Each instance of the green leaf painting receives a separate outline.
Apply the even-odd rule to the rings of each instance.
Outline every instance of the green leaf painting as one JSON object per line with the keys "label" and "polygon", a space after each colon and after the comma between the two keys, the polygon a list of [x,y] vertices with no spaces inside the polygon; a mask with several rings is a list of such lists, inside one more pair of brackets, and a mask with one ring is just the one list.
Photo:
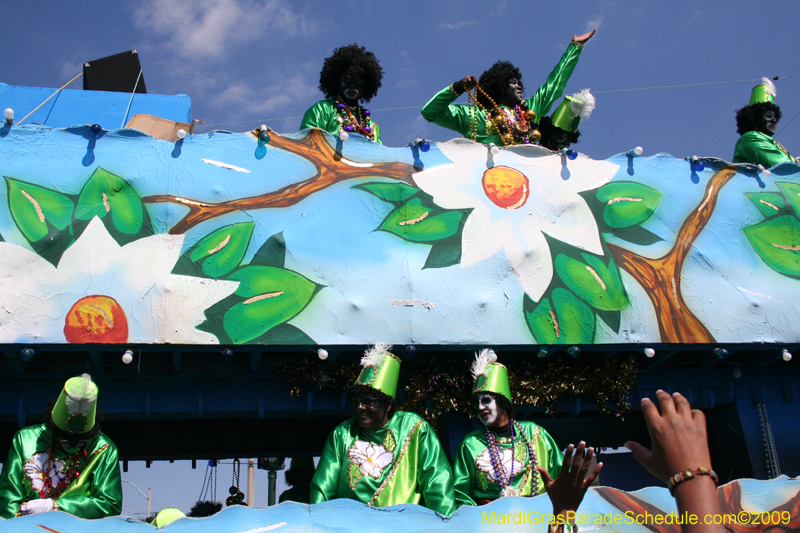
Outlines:
{"label": "green leaf painting", "polygon": [[229,308],[223,319],[223,326],[226,333],[235,344],[244,343],[261,336],[270,329],[293,318],[303,310],[316,292],[318,286],[306,278],[294,272],[280,268],[265,266],[246,266],[229,275],[228,279],[241,282],[234,295],[244,299]]}
{"label": "green leaf painting", "polygon": [[590,343],[594,340],[595,326],[595,316],[591,308],[569,291],[560,287],[553,290],[550,298],[544,298],[537,304],[533,310],[529,309],[533,302],[527,296],[524,311],[527,323],[531,332],[539,344],[581,344]]}
{"label": "green leaf painting", "polygon": [[757,193],[745,193],[765,217],[771,217],[777,215],[785,206],[785,199],[781,194],[773,192],[761,192]]}
{"label": "green leaf painting", "polygon": [[423,204],[422,200],[416,197],[393,210],[384,220],[378,229],[392,233],[408,241],[423,243],[428,243],[452,236],[459,230],[461,220],[463,215],[462,211],[447,211],[432,215],[433,209]]}
{"label": "green leaf painting", "polygon": [[270,266],[282,268],[285,264],[286,244],[285,240],[283,236],[283,231],[270,237],[258,251],[250,262],[251,265]]}
{"label": "green leaf painting", "polygon": [[793,209],[796,216],[800,217],[800,184],[787,182],[776,182],[777,185]]}
{"label": "green leaf painting", "polygon": [[613,228],[623,228],[639,224],[649,218],[655,210],[661,198],[661,192],[648,186],[633,182],[614,182],[601,187],[596,194],[597,200],[605,205],[603,211],[603,218],[606,224]]}
{"label": "green leaf painting", "polygon": [[34,243],[52,235],[52,227],[59,231],[63,231],[70,225],[74,207],[74,203],[68,196],[53,190],[6,177],[9,206],[12,217],[17,226],[28,241]]}
{"label": "green leaf painting", "polygon": [[213,278],[225,276],[236,268],[244,258],[254,227],[254,222],[243,222],[223,227],[213,232],[199,241],[188,253],[188,257],[192,262],[200,265],[203,273],[208,276]]}
{"label": "green leaf painting", "polygon": [[800,278],[800,223],[796,217],[789,215],[785,215],[766,220],[756,225],[745,227],[744,231],[752,246],[764,262],[777,272],[790,277]]}
{"label": "green leaf painting", "polygon": [[556,271],[568,288],[594,308],[607,311],[621,310],[627,306],[629,302],[616,265],[612,258],[608,267],[601,259],[585,253],[581,255],[582,261],[570,257],[564,254],[559,254],[554,261]]}
{"label": "green leaf painting", "polygon": [[79,196],[75,212],[75,219],[87,221],[96,216],[102,219],[110,214],[113,225],[121,234],[134,235],[141,230],[144,219],[144,210],[142,202],[139,196],[125,180],[101,168],[97,168],[85,185]]}
{"label": "green leaf painting", "polygon": [[353,188],[363,190],[387,202],[394,203],[400,203],[408,200],[419,192],[419,189],[403,183],[371,182],[373,183],[365,183],[354,186]]}

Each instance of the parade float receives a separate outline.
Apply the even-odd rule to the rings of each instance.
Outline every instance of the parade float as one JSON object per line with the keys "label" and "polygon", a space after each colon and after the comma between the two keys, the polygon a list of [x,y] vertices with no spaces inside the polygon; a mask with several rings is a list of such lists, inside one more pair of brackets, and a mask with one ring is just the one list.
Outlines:
{"label": "parade float", "polygon": [[[604,160],[532,146],[490,147],[459,138],[442,144],[419,139],[402,148],[385,147],[353,134],[346,140],[315,129],[282,135],[265,127],[242,133],[218,131],[196,136],[177,126],[163,140],[131,127],[115,128],[104,114],[51,120],[55,104],[37,124],[6,123],[0,130],[0,343],[3,349],[0,438],[7,443],[16,429],[39,420],[43,408],[67,377],[88,370],[103,391],[104,430],[118,445],[124,469],[129,461],[318,455],[328,431],[351,413],[341,392],[355,379],[355,362],[368,343],[391,342],[404,361],[398,400],[433,422],[448,453],[472,427],[466,411],[468,362],[477,348],[494,347],[508,363],[519,413],[542,423],[559,443],[590,439],[595,446],[617,447],[627,440],[648,441],[638,402],[659,388],[682,392],[695,407],[706,409],[714,466],[725,484],[719,488],[726,512],[748,514],[737,523],[744,530],[762,530],[779,521],[786,532],[797,528],[799,485],[779,474],[799,475],[795,410],[800,376],[791,354],[800,342],[800,166],[789,162],[767,169],[710,158],[681,158],[630,150]],[[485,507],[461,509],[449,520],[416,505],[374,510],[356,502],[338,500],[314,506],[286,504],[263,510],[233,508],[205,521],[180,520],[168,529],[205,528],[210,531],[343,530],[408,531],[426,529],[489,531],[531,527],[512,518],[550,512],[547,497],[501,500]],[[657,483],[645,473],[621,462],[587,496],[580,512],[603,515],[676,512],[666,488],[622,493]],[[187,98],[137,95],[135,110],[124,95],[62,90],[59,99],[86,98],[90,108],[159,115],[184,106],[170,121],[191,123]],[[88,522],[59,512],[0,522],[0,531],[21,531],[34,525],[49,531],[142,530],[153,526],[120,517]],[[646,525],[594,523],[591,529],[639,531]],[[754,516],[775,511],[779,520],[752,522]],[[510,521],[486,523],[485,512]]]}

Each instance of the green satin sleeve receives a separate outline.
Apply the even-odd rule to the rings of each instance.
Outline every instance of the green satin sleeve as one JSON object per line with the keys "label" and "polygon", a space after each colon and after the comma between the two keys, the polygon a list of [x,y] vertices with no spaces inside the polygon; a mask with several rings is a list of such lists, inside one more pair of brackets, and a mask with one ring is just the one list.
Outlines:
{"label": "green satin sleeve", "polygon": [[340,425],[329,434],[319,461],[311,482],[310,493],[310,504],[319,503],[337,498],[339,482],[342,468],[340,462],[346,452],[340,449],[340,445],[344,444],[344,428]]}
{"label": "green satin sleeve", "polygon": [[[340,126],[335,100],[330,99],[317,102],[306,111],[300,125],[300,130],[315,127],[326,131],[337,137],[340,132]],[[379,125],[370,118],[371,127],[374,131],[374,141],[382,144]]]}
{"label": "green satin sleeve", "polygon": [[19,510],[20,506],[29,499],[23,486],[22,481],[25,474],[23,469],[22,446],[20,440],[20,433],[17,433],[14,437],[6,462],[3,465],[2,473],[0,475],[0,517],[7,519],[14,518]]}
{"label": "green satin sleeve", "polygon": [[86,464],[81,470],[81,476],[71,484],[57,500],[57,505],[59,510],[87,519],[99,518],[120,515],[122,505],[122,492],[118,453],[117,446],[101,433],[98,437],[97,444],[93,447],[94,451]]}
{"label": "green satin sleeve", "polygon": [[[426,507],[449,517],[455,510],[455,504],[453,482],[451,468],[436,433],[426,421],[422,421],[417,432],[414,436],[407,452],[409,469],[417,472],[413,482],[418,488],[422,495],[422,502]],[[411,485],[403,489],[400,493],[409,494],[413,493],[415,487]],[[411,476],[407,476],[411,482]]]}
{"label": "green satin sleeve", "polygon": [[764,168],[769,168],[783,162],[795,162],[796,160],[782,150],[773,138],[760,132],[752,131],[742,135],[736,143],[733,160],[734,163],[750,163],[764,166]]}
{"label": "green satin sleeve", "polygon": [[459,96],[449,86],[438,92],[422,109],[421,114],[426,120],[440,126],[461,133],[464,137],[468,136],[470,127],[470,110],[468,105],[451,105]]}
{"label": "green satin sleeve", "polygon": [[472,498],[472,487],[475,474],[474,458],[470,449],[465,440],[459,447],[458,451],[454,459],[453,473],[454,477],[454,489],[456,506],[468,505],[475,506],[476,502]]}
{"label": "green satin sleeve", "polygon": [[534,95],[527,100],[529,108],[535,111],[537,115],[537,121],[547,115],[553,105],[563,94],[564,89],[576,66],[583,48],[577,44],[571,43],[553,70],[549,75],[545,83],[539,87]]}

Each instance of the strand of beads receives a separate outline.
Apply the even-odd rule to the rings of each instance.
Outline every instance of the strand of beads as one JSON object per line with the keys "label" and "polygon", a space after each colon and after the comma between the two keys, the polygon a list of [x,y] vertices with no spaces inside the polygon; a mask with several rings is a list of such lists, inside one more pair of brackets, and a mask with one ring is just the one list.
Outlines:
{"label": "strand of beads", "polygon": [[[527,108],[526,101],[511,110],[500,107],[482,88],[476,87],[475,104],[480,107],[489,118],[486,125],[491,124],[496,130],[504,145],[519,144],[533,144],[541,140],[541,135],[537,128],[535,111]],[[493,106],[490,112],[477,101],[477,89],[481,92]],[[476,130],[472,135],[476,136]],[[475,125],[477,129],[477,120]],[[487,126],[487,135],[489,130]]]}
{"label": "strand of beads", "polygon": [[52,479],[55,474],[55,459],[53,449],[53,437],[51,433],[50,443],[48,451],[48,457],[42,468],[42,473],[43,485],[41,490],[37,491],[42,499],[58,497],[71,484],[74,479],[79,477],[79,462],[81,457],[86,458],[87,454],[85,447],[81,447],[68,458],[69,462],[63,477],[54,487]]}
{"label": "strand of beads", "polygon": [[371,112],[360,105],[356,107],[357,117],[352,111],[350,107],[339,98],[337,96],[336,101],[336,106],[339,116],[337,117],[340,124],[340,130],[349,133],[358,133],[363,135],[371,140],[374,140],[374,135],[371,117]]}
{"label": "strand of beads", "polygon": [[537,458],[534,444],[529,441],[522,428],[516,421],[512,420],[512,425],[516,426],[521,438],[525,445],[528,451],[529,463],[528,467],[532,473],[531,495],[535,495],[537,488],[539,472],[536,468],[537,462]]}
{"label": "strand of beads", "polygon": [[512,485],[514,472],[513,470],[514,462],[514,439],[515,435],[513,421],[510,430],[511,428],[511,451],[512,455],[510,471],[507,479],[505,473],[500,456],[500,447],[496,435],[490,430],[484,426],[483,430],[492,463],[501,491],[501,496],[509,495],[509,488],[513,489]]}

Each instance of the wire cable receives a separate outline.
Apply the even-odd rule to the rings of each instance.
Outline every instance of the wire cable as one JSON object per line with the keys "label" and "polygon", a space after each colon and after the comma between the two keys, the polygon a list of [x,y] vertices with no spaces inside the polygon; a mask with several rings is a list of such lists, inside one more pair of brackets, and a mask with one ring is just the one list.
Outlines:
{"label": "wire cable", "polygon": [[81,76],[82,76],[83,72],[81,72],[60,88],[58,89],[44,101],[35,108],[24,117],[15,124],[19,125],[32,114],[36,111],[52,98],[65,88],[76,79]]}

